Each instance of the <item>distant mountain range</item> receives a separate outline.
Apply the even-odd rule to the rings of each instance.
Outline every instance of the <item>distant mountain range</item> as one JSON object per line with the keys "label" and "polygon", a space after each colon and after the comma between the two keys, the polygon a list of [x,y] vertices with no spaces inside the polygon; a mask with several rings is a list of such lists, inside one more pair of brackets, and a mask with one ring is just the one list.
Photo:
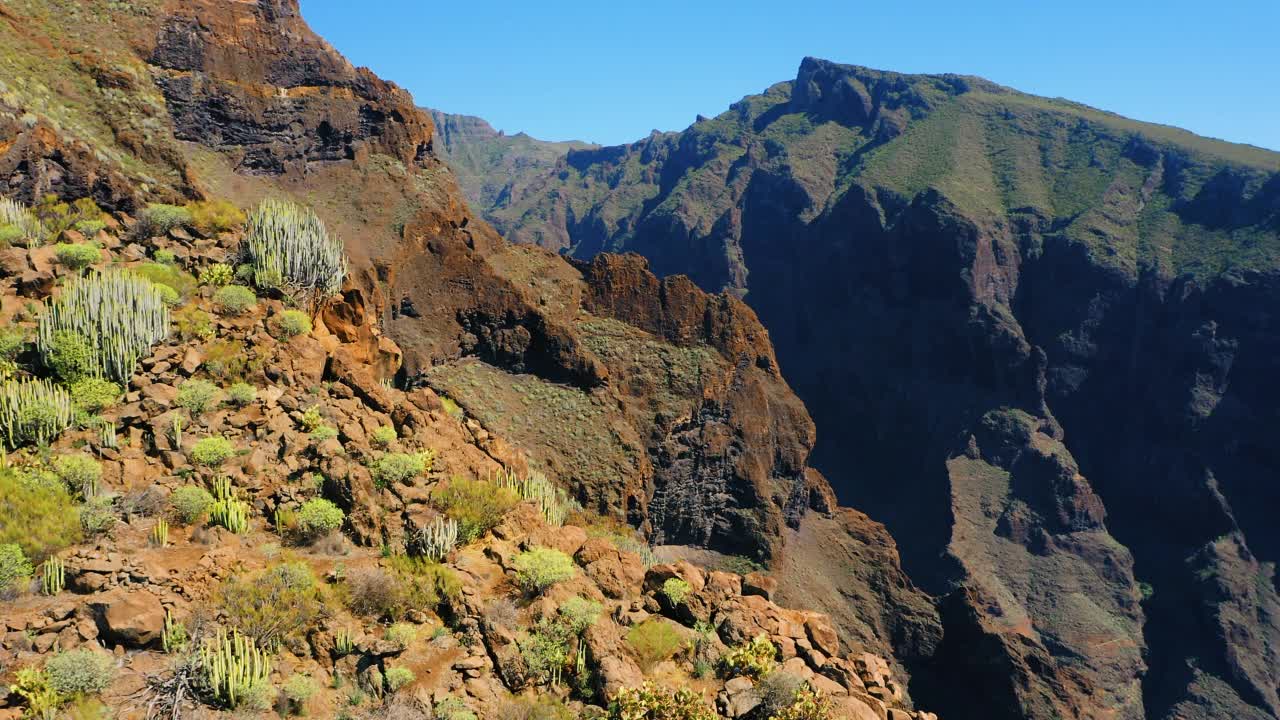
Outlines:
{"label": "distant mountain range", "polygon": [[[640,252],[658,275],[685,274],[707,290],[727,289],[745,298],[769,329],[784,373],[818,423],[815,465],[829,476],[842,501],[889,525],[913,580],[938,596],[945,634],[937,654],[913,667],[913,690],[948,718],[1262,718],[1280,715],[1280,607],[1272,568],[1279,557],[1280,385],[1280,154],[1133,120],[1071,102],[1030,96],[973,76],[897,74],[809,58],[796,75],[680,132],[656,133],[629,145],[561,150],[526,139],[529,159],[490,151],[494,138],[457,132],[447,153],[466,185],[477,208],[504,236],[587,260],[601,252]],[[979,689],[984,704],[948,690]]]}

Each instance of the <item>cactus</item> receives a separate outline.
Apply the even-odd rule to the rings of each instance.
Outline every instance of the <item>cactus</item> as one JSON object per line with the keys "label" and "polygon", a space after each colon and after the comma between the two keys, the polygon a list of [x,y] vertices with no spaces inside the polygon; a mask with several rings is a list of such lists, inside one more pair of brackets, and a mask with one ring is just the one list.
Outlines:
{"label": "cactus", "polygon": [[42,577],[41,588],[44,595],[53,596],[58,594],[65,588],[65,563],[55,556],[47,559],[42,566]]}
{"label": "cactus", "polygon": [[507,470],[499,473],[497,480],[499,484],[512,490],[523,500],[537,505],[549,525],[558,527],[563,525],[570,511],[576,508],[576,504],[565,491],[557,487],[547,479],[545,475],[539,472],[531,472],[523,479],[517,477],[514,471]]}
{"label": "cactus", "polygon": [[235,534],[241,534],[247,531],[248,525],[249,508],[247,503],[236,499],[234,492],[229,480],[225,477],[219,477],[214,482],[214,493],[215,501],[210,511],[210,519],[215,525],[220,525]]}
{"label": "cactus", "polygon": [[168,522],[163,519],[159,519],[153,529],[150,536],[151,544],[157,547],[163,547],[167,546],[169,527]]}
{"label": "cactus", "polygon": [[355,644],[352,632],[349,629],[345,628],[336,632],[335,641],[335,651],[341,656],[351,655],[355,650]]}
{"label": "cactus", "polygon": [[162,648],[167,653],[174,653],[179,652],[186,648],[189,636],[185,625],[174,621],[170,611],[166,610],[162,634]]}
{"label": "cactus", "polygon": [[272,289],[282,285],[299,290],[332,294],[339,290],[348,270],[343,244],[339,239],[329,236],[323,224],[311,209],[287,202],[267,199],[251,212],[246,222],[244,239],[240,248],[240,261],[252,267],[254,285],[261,289]]}
{"label": "cactus", "polygon": [[100,272],[72,281],[56,299],[48,300],[37,327],[37,347],[48,362],[55,348],[55,338],[63,333],[70,333],[85,339],[92,351],[92,371],[119,382],[127,382],[132,375],[138,360],[150,353],[152,347],[167,337],[170,321],[169,310],[160,293],[150,281],[128,272]]}
{"label": "cactus", "polygon": [[268,682],[271,671],[271,664],[266,652],[259,648],[253,638],[241,635],[233,630],[229,637],[225,630],[220,630],[216,637],[206,641],[200,652],[200,665],[205,682],[212,695],[226,707],[234,708],[257,688]]}
{"label": "cactus", "polygon": [[114,421],[104,421],[100,427],[100,447],[108,449],[114,449],[118,448],[118,441],[116,425]]}
{"label": "cactus", "polygon": [[11,226],[17,229],[18,236],[25,239],[29,248],[34,248],[41,244],[46,233],[43,225],[31,209],[20,203],[11,199],[0,197],[0,226]]}
{"label": "cactus", "polygon": [[409,536],[407,549],[410,554],[424,557],[437,562],[442,561],[457,544],[459,533],[459,524],[455,519],[439,516],[430,524],[418,529]]}
{"label": "cactus", "polygon": [[42,446],[48,444],[73,423],[74,413],[71,397],[66,389],[46,380],[9,381],[0,384],[0,429],[9,448],[15,448],[30,441]]}

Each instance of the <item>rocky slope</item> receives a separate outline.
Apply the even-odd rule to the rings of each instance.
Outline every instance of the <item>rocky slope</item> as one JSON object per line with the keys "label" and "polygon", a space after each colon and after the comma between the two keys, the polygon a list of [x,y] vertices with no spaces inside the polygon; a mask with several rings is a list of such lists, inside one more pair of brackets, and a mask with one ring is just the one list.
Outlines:
{"label": "rocky slope", "polygon": [[[538,183],[486,213],[506,236],[587,259],[604,250],[641,252],[659,276],[682,272],[709,290],[726,289],[744,297],[770,331],[784,375],[805,402],[819,428],[814,464],[831,478],[841,501],[884,521],[901,546],[905,569],[916,582],[939,595],[945,635],[937,656],[917,667],[913,689],[957,717],[1277,717],[1275,563],[1280,541],[1265,511],[1275,502],[1277,398],[1268,381],[1276,369],[1274,318],[1280,274],[1280,155],[1129,120],[1068,102],[1031,97],[970,76],[905,76],[807,58],[793,82],[781,83],[679,133],[657,133],[632,145],[570,152]],[[953,694],[954,686],[983,688],[992,705],[975,708]]]}
{"label": "rocky slope", "polygon": [[567,151],[596,148],[594,144],[578,141],[543,141],[520,132],[510,136],[496,130],[482,118],[426,109],[433,121],[437,134],[437,150],[453,171],[463,195],[473,208],[487,209],[505,206],[512,197],[521,196],[529,182],[542,178]]}
{"label": "rocky slope", "polygon": [[[653,617],[666,631],[716,648],[765,633],[789,667],[856,717],[915,717],[904,683],[888,680],[901,647],[928,658],[938,646],[937,612],[898,569],[896,550],[880,526],[851,509],[837,512],[827,480],[807,466],[814,425],[780,373],[768,336],[753,312],[732,294],[708,294],[682,278],[657,279],[638,257],[604,257],[577,267],[546,250],[508,245],[470,212],[436,150],[436,128],[401,89],[351,65],[308,29],[292,0],[157,2],[15,3],[0,8],[0,179],[5,195],[33,204],[48,194],[67,202],[89,198],[108,215],[56,239],[99,244],[93,267],[159,272],[181,286],[182,329],[147,357],[118,402],[91,429],[70,430],[45,453],[25,449],[9,458],[15,473],[44,477],[51,457],[86,451],[102,464],[102,485],[67,512],[99,518],[87,545],[56,550],[67,568],[67,590],[50,598],[26,594],[5,612],[4,673],[38,666],[54,652],[80,646],[114,649],[117,675],[102,697],[124,717],[210,697],[158,652],[167,612],[199,641],[215,626],[238,627],[225,596],[240,578],[290,577],[295,559],[320,578],[325,610],[282,643],[273,684],[301,674],[336,687],[312,693],[328,715],[391,689],[389,670],[409,666],[417,679],[400,696],[421,717],[452,698],[490,717],[527,687],[530,698],[566,695],[550,675],[531,678],[513,655],[569,595],[522,599],[513,583],[519,551],[552,545],[576,559],[566,592],[600,602],[609,620],[571,643],[587,665],[568,670],[581,682],[565,710],[582,716],[640,680],[641,653],[622,635]],[[189,220],[155,232],[147,203],[208,198],[252,206],[266,196],[304,201],[345,241],[352,269],[341,291],[310,308],[314,331],[278,338],[287,298],[273,291],[238,315],[191,278],[223,260],[234,265],[241,228],[201,229]],[[544,469],[586,509],[562,527],[545,527],[530,503],[508,510],[501,525],[432,569],[403,557],[407,538],[445,513],[440,494],[470,479],[493,492],[499,470],[522,474]],[[863,603],[830,620],[771,604],[776,578],[642,563],[633,527],[674,556],[683,542],[735,555],[782,566],[794,537],[823,522],[848,576],[831,580]],[[4,249],[5,327],[29,332],[38,314],[24,305],[56,295],[76,278],[47,247]],[[249,504],[249,527],[241,534],[196,522],[141,549],[169,512],[164,498],[182,485],[218,485],[217,473]],[[764,713],[752,680],[711,681],[695,664],[716,659],[681,652],[646,673],[668,684],[688,684],[726,717]],[[354,569],[364,578],[395,575],[419,591],[429,577],[446,599],[378,613],[352,601]],[[256,385],[257,399],[205,412],[178,406],[175,389],[195,379]],[[293,534],[288,514],[321,497],[344,511],[343,533],[309,545]],[[396,484],[377,479],[370,468],[395,451],[435,452],[427,471]],[[428,643],[384,641],[380,624],[399,619],[450,627]],[[218,473],[199,467],[193,440],[228,438],[238,455]],[[28,350],[14,359],[19,376],[49,374]],[[4,714],[16,717],[31,700],[16,691],[4,700]],[[488,608],[513,598],[519,606],[493,621]],[[685,601],[665,589],[673,577],[689,586]],[[193,320],[209,310],[221,315],[202,330]],[[313,407],[329,437],[310,434]],[[389,448],[374,439],[387,426],[397,433]],[[27,549],[43,562],[50,549]]]}

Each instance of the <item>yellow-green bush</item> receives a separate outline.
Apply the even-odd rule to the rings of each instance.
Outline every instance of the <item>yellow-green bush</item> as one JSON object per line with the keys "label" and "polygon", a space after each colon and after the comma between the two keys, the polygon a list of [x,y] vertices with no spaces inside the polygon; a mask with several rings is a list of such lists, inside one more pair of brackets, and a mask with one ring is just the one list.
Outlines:
{"label": "yellow-green bush", "polygon": [[202,522],[206,519],[215,501],[213,497],[206,489],[196,486],[185,486],[175,489],[170,496],[170,502],[179,521],[185,524],[190,525]]}
{"label": "yellow-green bush", "polygon": [[62,482],[55,476],[44,473],[19,473],[10,468],[0,469],[0,497],[5,499],[0,505],[0,544],[14,543],[20,546],[27,557],[35,561],[41,561],[49,555],[78,541],[81,536],[79,511]]}
{"label": "yellow-green bush", "polygon": [[228,439],[222,436],[211,436],[200,440],[195,443],[190,452],[190,458],[194,463],[207,467],[217,467],[235,455],[236,449],[233,443]]}
{"label": "yellow-green bush", "polygon": [[433,503],[445,514],[459,523],[459,541],[464,544],[473,541],[495,527],[509,510],[517,504],[518,498],[514,491],[491,482],[453,478],[443,487],[436,490],[432,496]]}
{"label": "yellow-green bush", "polygon": [[571,557],[559,550],[547,547],[536,547],[520,553],[515,557],[512,563],[518,583],[527,591],[533,593],[541,593],[552,585],[571,579],[576,572],[576,565]]}
{"label": "yellow-green bush", "polygon": [[647,671],[657,664],[674,656],[685,644],[682,637],[669,622],[658,618],[652,618],[630,628],[626,636],[626,640],[635,653],[640,667]]}
{"label": "yellow-green bush", "polygon": [[214,384],[204,380],[196,379],[188,379],[179,386],[174,402],[179,406],[186,409],[194,415],[198,415],[213,407],[215,400],[218,396],[220,390]]}
{"label": "yellow-green bush", "polygon": [[434,461],[434,452],[429,451],[420,453],[386,453],[372,463],[370,469],[375,485],[382,487],[408,482],[414,478],[430,471],[432,465]]}
{"label": "yellow-green bush", "polygon": [[77,381],[70,386],[70,393],[75,407],[87,413],[98,413],[113,406],[124,392],[119,385],[106,379],[90,377]]}
{"label": "yellow-green bush", "polygon": [[45,667],[50,686],[61,695],[72,697],[92,694],[100,692],[109,686],[115,674],[115,660],[109,654],[83,649],[58,653],[48,660]]}
{"label": "yellow-green bush", "polygon": [[234,278],[234,273],[230,265],[219,263],[215,263],[202,270],[199,277],[199,284],[220,288],[229,285]]}
{"label": "yellow-green bush", "polygon": [[55,256],[58,262],[69,269],[75,271],[80,271],[101,260],[101,249],[91,243],[60,243],[55,248]]}
{"label": "yellow-green bush", "polygon": [[225,315],[240,315],[256,307],[257,297],[253,290],[242,285],[226,285],[215,292],[213,300],[221,313]]}
{"label": "yellow-green bush", "polygon": [[286,310],[273,317],[273,324],[276,336],[282,339],[287,339],[310,333],[312,329],[311,317],[307,313],[297,310]]}
{"label": "yellow-green bush", "polygon": [[763,632],[751,640],[731,647],[721,658],[721,665],[726,677],[742,675],[758,678],[774,671],[778,650]]}
{"label": "yellow-green bush", "polygon": [[102,476],[102,466],[89,455],[82,453],[60,455],[53,462],[53,470],[72,492],[76,492],[87,498],[95,496]]}
{"label": "yellow-green bush", "polygon": [[0,598],[6,598],[21,590],[31,579],[34,569],[20,546],[15,543],[0,544]]}
{"label": "yellow-green bush", "polygon": [[321,608],[316,579],[309,566],[300,561],[273,566],[251,577],[233,577],[224,583],[219,594],[221,607],[230,625],[255,640],[264,648],[273,648],[286,638],[307,628],[319,615]]}
{"label": "yellow-green bush", "polygon": [[204,234],[209,235],[228,231],[243,223],[245,219],[244,213],[231,202],[224,200],[207,200],[187,204],[185,207],[191,219],[191,225]]}
{"label": "yellow-green bush", "polygon": [[686,688],[671,690],[647,681],[638,687],[622,688],[610,705],[609,720],[717,720],[718,715],[697,692]]}
{"label": "yellow-green bush", "polygon": [[296,520],[298,530],[306,540],[314,539],[341,528],[344,521],[345,515],[342,510],[329,500],[321,498],[314,498],[305,502],[297,512]]}

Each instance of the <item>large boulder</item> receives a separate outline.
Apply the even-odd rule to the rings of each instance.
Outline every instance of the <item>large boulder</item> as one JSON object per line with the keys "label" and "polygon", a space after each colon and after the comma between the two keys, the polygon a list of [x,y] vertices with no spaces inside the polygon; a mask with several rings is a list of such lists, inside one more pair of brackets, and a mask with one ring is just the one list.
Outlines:
{"label": "large boulder", "polygon": [[149,648],[158,644],[163,633],[165,617],[165,610],[156,596],[145,590],[129,591],[119,588],[93,603],[98,612],[98,622],[102,637],[108,641],[117,643],[129,648]]}

